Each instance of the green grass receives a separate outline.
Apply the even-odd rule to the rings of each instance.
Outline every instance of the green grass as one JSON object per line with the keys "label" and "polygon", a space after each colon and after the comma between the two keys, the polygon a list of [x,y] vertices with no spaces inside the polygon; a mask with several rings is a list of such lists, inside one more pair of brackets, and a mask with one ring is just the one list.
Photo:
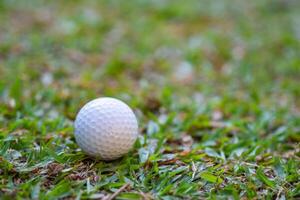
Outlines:
{"label": "green grass", "polygon": [[[0,4],[0,199],[92,199],[109,198],[113,194],[117,195],[116,199],[300,199],[300,81],[300,4],[297,0],[251,1],[174,1],[146,1],[140,0],[126,1],[30,1],[2,0]],[[121,159],[111,162],[105,162],[91,159],[80,150],[74,139],[73,122],[77,112],[87,101],[102,96],[112,96],[123,100],[133,108],[139,120],[140,135],[132,151]]]}

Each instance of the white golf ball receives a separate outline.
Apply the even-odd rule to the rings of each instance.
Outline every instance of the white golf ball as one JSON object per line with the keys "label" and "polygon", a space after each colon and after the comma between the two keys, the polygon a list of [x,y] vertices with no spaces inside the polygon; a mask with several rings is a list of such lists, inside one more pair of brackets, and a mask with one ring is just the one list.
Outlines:
{"label": "white golf ball", "polygon": [[93,100],[87,103],[79,112],[76,117],[75,124],[75,135],[76,141],[83,151],[89,155],[104,160],[111,160],[116,159],[127,153],[132,147],[138,135],[138,122],[132,110],[123,102],[117,99],[105,97]]}

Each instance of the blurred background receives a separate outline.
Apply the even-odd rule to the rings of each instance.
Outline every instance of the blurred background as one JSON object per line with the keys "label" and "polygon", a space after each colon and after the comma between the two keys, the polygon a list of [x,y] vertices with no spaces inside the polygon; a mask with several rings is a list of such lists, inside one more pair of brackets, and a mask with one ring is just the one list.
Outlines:
{"label": "blurred background", "polygon": [[188,2],[161,0],[136,0],[123,2],[114,0],[92,1],[34,1],[1,0],[0,5],[0,86],[1,110],[0,121],[5,122],[4,118],[29,115],[49,117],[56,117],[62,114],[72,120],[81,104],[93,98],[100,96],[114,96],[129,102],[132,106],[140,108],[142,112],[157,111],[163,107],[171,110],[178,105],[189,105],[192,101],[205,109],[208,101],[217,109],[221,108],[224,116],[234,113],[243,113],[260,112],[261,107],[288,108],[291,112],[299,114],[300,78],[300,2],[296,0],[250,1],[226,1],[193,0]]}

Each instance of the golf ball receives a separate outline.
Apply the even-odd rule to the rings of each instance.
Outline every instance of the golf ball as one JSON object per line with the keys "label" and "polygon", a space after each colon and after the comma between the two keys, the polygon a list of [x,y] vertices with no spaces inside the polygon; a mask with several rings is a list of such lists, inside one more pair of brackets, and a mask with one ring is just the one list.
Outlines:
{"label": "golf ball", "polygon": [[121,101],[114,98],[105,97],[93,100],[84,105],[77,115],[75,121],[74,128],[75,126],[75,137],[76,141],[83,151],[89,155],[104,160],[111,160],[116,159],[127,153],[132,147],[138,135],[138,123],[135,115],[128,105]]}

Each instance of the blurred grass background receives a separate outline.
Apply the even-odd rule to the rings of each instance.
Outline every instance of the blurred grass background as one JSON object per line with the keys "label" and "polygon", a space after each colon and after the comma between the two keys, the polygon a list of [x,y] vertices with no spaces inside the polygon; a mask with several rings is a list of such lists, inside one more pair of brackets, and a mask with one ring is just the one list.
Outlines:
{"label": "blurred grass background", "polygon": [[296,97],[300,96],[298,87],[299,71],[299,3],[295,1],[281,1],[255,1],[251,2],[229,1],[216,2],[204,1],[192,1],[185,4],[179,1],[134,1],[123,3],[116,1],[70,1],[54,2],[32,1],[21,2],[17,1],[1,1],[1,91],[16,100],[30,98],[40,92],[66,93],[76,101],[84,100],[101,95],[119,95],[123,93],[132,96],[139,96],[147,90],[154,90],[154,94],[161,92],[157,88],[171,87],[173,95],[184,97],[184,93],[207,93],[212,95],[234,97],[239,93],[250,98],[261,98],[296,106]]}

